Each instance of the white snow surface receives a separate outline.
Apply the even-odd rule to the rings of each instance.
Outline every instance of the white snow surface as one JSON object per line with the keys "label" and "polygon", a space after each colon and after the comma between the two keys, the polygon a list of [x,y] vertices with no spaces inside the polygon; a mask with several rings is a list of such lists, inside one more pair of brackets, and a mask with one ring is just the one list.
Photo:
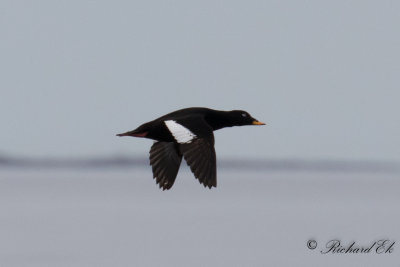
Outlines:
{"label": "white snow surface", "polygon": [[[152,178],[150,167],[137,169],[84,171],[26,171],[0,170],[0,266],[209,266],[400,266],[400,212],[399,175],[390,173],[290,172],[259,172],[237,171],[220,169],[218,173],[218,188],[210,190],[200,185],[187,168],[183,167],[171,191],[160,191]],[[396,241],[393,252],[389,254],[320,254],[328,240],[339,239],[346,245],[353,241],[362,246],[383,238]],[[313,250],[306,248],[307,240],[317,240],[318,247]]]}

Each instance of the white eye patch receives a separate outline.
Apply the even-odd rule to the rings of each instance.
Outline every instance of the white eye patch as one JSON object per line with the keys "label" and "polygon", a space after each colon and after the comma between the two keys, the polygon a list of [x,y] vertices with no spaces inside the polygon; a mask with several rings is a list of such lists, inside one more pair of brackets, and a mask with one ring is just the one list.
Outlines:
{"label": "white eye patch", "polygon": [[247,117],[247,114],[243,113],[242,114],[243,117]]}
{"label": "white eye patch", "polygon": [[191,141],[197,136],[190,131],[190,130],[173,120],[168,120],[164,122],[170,132],[173,136],[175,140],[179,143],[191,143]]}

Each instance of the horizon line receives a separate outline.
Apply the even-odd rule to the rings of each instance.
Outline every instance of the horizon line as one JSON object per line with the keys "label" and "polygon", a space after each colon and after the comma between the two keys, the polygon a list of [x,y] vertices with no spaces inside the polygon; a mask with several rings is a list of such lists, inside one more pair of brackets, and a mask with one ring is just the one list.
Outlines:
{"label": "horizon line", "polygon": [[[221,168],[239,170],[278,171],[334,171],[357,172],[400,172],[400,166],[399,162],[378,160],[354,160],[332,159],[288,159],[256,159],[224,158],[218,160],[218,166]],[[57,168],[70,169],[84,169],[113,168],[120,167],[125,168],[142,167],[149,166],[149,162],[146,157],[118,155],[118,156],[86,157],[67,157],[49,158],[45,157],[41,158],[0,156],[0,168],[25,168],[23,169],[36,168],[53,169]]]}

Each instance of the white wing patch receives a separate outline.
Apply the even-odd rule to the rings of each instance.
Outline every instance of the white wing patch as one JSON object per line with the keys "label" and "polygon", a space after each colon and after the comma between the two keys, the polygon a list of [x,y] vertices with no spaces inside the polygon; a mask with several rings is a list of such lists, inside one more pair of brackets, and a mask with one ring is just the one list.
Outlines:
{"label": "white wing patch", "polygon": [[177,123],[176,121],[172,120],[171,120],[164,121],[164,122],[171,133],[175,139],[178,143],[191,143],[191,141],[197,136],[185,127]]}

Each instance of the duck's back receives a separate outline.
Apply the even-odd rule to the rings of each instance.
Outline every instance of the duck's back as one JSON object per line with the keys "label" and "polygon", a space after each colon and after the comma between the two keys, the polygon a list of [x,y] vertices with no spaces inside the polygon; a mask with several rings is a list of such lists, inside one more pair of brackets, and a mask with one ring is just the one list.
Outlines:
{"label": "duck's back", "polygon": [[196,107],[191,108],[187,108],[175,111],[167,114],[152,121],[143,124],[136,129],[129,133],[133,133],[137,136],[141,135],[147,138],[153,139],[158,141],[171,142],[175,142],[173,135],[167,125],[166,122],[170,121],[170,123],[182,125],[183,122],[187,122],[183,126],[189,129],[189,131],[196,131],[197,125],[199,121],[199,117],[204,119],[213,110],[206,108]]}
{"label": "duck's back", "polygon": [[171,119],[169,120],[178,119],[183,117],[194,116],[204,116],[213,110],[211,109],[200,107],[190,107],[192,108],[187,108],[178,110],[167,114],[155,120],[164,120]]}

